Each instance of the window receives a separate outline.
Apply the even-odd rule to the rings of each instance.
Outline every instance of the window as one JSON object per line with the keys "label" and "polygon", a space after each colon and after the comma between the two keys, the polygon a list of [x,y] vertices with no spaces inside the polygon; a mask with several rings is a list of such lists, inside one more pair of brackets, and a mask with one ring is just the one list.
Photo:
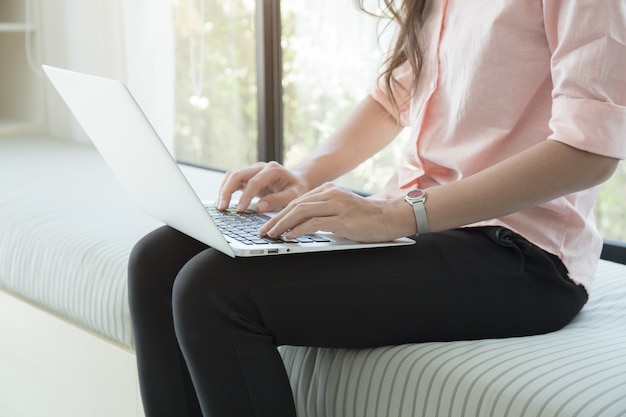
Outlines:
{"label": "window", "polygon": [[626,242],[626,163],[622,162],[611,179],[605,183],[600,191],[598,199],[595,208],[596,221],[603,236],[608,239]]}
{"label": "window", "polygon": [[[324,0],[173,0],[176,38],[176,110],[175,151],[178,161],[219,170],[233,169],[262,160],[277,160],[292,167],[331,133],[355,104],[363,98],[374,81],[385,48],[378,39],[380,21],[356,10],[350,1]],[[617,173],[602,189],[595,213],[603,235],[607,238],[626,241],[626,164],[621,164]],[[342,185],[365,192],[379,190],[401,160],[403,139],[400,139],[339,181]]]}
{"label": "window", "polygon": [[[282,0],[282,17],[284,136],[284,161],[287,166],[294,165],[306,157],[309,152],[329,136],[359,101],[364,98],[375,81],[384,53],[378,38],[380,20],[356,11],[351,1],[321,0],[310,2],[299,0]],[[349,174],[339,180],[342,185],[367,192],[379,190],[388,180],[401,157],[402,141],[393,144]]]}
{"label": "window", "polygon": [[[356,103],[363,99],[375,81],[384,50],[378,38],[379,20],[357,11],[350,1],[322,0],[312,2],[290,0],[262,2],[251,0],[179,0],[174,2],[177,71],[175,151],[178,161],[221,170],[237,168],[261,160],[277,160],[292,167],[334,130]],[[400,157],[401,140],[338,182],[364,192],[378,190],[387,180]],[[267,26],[280,21],[279,28]]]}
{"label": "window", "polygon": [[257,93],[255,15],[255,0],[180,0],[174,2],[176,75],[175,155],[179,161],[191,164],[225,170],[246,165],[257,160]]}

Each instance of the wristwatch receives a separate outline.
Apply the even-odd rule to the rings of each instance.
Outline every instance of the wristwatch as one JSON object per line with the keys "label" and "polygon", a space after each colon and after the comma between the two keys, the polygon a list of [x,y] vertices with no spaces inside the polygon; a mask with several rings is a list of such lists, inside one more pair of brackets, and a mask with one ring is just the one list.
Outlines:
{"label": "wristwatch", "polygon": [[417,234],[419,235],[428,234],[428,223],[425,209],[424,204],[426,200],[426,192],[421,189],[416,189],[408,192],[405,197],[405,201],[413,207],[417,226]]}

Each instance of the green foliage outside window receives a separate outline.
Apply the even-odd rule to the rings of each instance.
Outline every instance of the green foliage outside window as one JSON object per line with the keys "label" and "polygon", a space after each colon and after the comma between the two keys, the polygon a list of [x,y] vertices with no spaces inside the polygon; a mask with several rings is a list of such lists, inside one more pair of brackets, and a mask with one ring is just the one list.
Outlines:
{"label": "green foliage outside window", "polygon": [[257,94],[255,20],[255,6],[253,1],[239,0],[179,0],[174,2],[176,61],[176,98],[175,153],[178,161],[223,170],[244,166],[257,160]]}
{"label": "green foliage outside window", "polygon": [[[375,82],[384,54],[384,48],[378,38],[380,20],[356,11],[350,1],[320,0],[313,2],[305,2],[301,0],[282,0],[281,5],[282,10],[283,82],[285,161],[286,166],[293,166],[306,157],[310,151],[331,135],[348,114],[369,92]],[[367,192],[375,192],[381,189],[395,170],[401,159],[402,138],[401,138],[350,173],[336,181],[343,186]]]}

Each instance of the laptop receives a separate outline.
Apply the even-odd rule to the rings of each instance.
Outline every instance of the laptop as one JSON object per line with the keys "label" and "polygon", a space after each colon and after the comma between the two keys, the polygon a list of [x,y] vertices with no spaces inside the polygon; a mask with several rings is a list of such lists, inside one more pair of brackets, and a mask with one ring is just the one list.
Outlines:
{"label": "laptop", "polygon": [[219,212],[200,199],[155,131],[127,87],[120,81],[76,72],[44,65],[44,71],[116,177],[136,204],[147,214],[180,231],[232,257],[244,257],[405,245],[414,243],[413,239],[403,238],[388,242],[365,244],[345,239],[328,232],[321,232],[292,241],[265,239],[256,233],[256,239],[245,240],[232,233],[233,224],[239,221],[248,222],[248,229],[257,230],[259,222],[266,221],[265,213],[251,213]]}

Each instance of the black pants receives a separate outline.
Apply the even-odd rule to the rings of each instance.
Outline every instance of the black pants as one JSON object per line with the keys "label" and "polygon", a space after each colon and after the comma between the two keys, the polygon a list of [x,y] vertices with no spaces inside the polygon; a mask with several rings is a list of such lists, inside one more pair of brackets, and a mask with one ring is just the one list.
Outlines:
{"label": "black pants", "polygon": [[492,227],[449,231],[419,237],[413,246],[380,249],[233,259],[165,226],[150,234],[137,244],[131,256],[129,271],[129,291],[141,387],[146,416],[265,417],[295,417],[292,392],[277,346],[286,345],[349,348],[358,348],[432,341],[446,341],[533,335],[561,329],[578,313],[587,299],[586,292],[567,278],[567,272],[559,260],[506,229]]}

